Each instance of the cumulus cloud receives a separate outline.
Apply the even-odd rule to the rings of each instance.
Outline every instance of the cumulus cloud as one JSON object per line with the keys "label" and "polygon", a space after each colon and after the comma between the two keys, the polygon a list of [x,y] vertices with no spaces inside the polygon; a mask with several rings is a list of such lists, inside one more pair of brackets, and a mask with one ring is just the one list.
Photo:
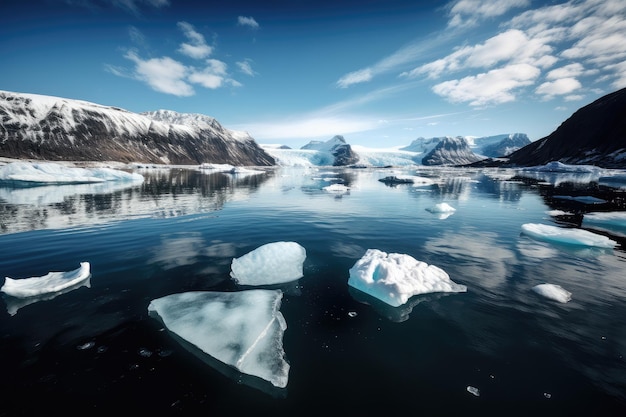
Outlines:
{"label": "cumulus cloud", "polygon": [[499,104],[509,102],[515,100],[515,90],[527,86],[532,85],[540,74],[540,70],[538,68],[528,64],[514,64],[502,68],[494,69],[490,71],[473,76],[468,76],[458,80],[453,80],[445,81],[434,86],[433,91],[437,94],[453,102],[466,102],[473,106],[483,106],[493,104]]}
{"label": "cumulus cloud", "polygon": [[550,81],[542,83],[536,90],[536,93],[544,97],[544,99],[550,99],[556,96],[560,96],[567,95],[581,88],[582,86],[580,82],[577,79],[570,77],[566,78],[561,78],[554,81]]}
{"label": "cumulus cloud", "polygon": [[[181,44],[178,50],[187,59],[188,63],[166,56],[154,58],[142,58],[136,49],[130,49],[123,56],[134,63],[133,67],[129,69],[118,66],[105,65],[105,70],[117,76],[135,79],[143,82],[156,91],[181,97],[195,95],[194,85],[209,89],[217,89],[225,86],[240,87],[241,83],[229,76],[227,63],[218,59],[208,58],[213,52],[213,48],[207,44],[203,35],[187,22],[180,22],[176,25],[183,33],[188,41]],[[131,27],[130,34],[131,40],[140,46],[145,46],[145,39],[139,30]],[[252,70],[248,62],[243,61],[249,65],[247,69]]]}
{"label": "cumulus cloud", "polygon": [[259,25],[257,21],[252,17],[238,16],[237,23],[240,26],[246,26],[255,29],[259,28]]}
{"label": "cumulus cloud", "polygon": [[203,35],[196,31],[192,24],[185,22],[178,22],[178,26],[190,42],[181,44],[178,51],[183,54],[195,59],[200,59],[208,57],[213,52],[213,48],[207,44]]}
{"label": "cumulus cloud", "polygon": [[168,57],[154,58],[145,60],[140,58],[135,51],[130,51],[124,56],[135,63],[135,69],[134,73],[136,78],[145,82],[156,91],[179,96],[190,96],[195,93],[191,85],[184,80],[190,70],[179,62]]}
{"label": "cumulus cloud", "polygon": [[508,12],[512,9],[525,7],[530,4],[530,0],[458,0],[448,5],[450,18],[448,25],[453,27],[464,26],[474,26],[483,20],[500,16]]}
{"label": "cumulus cloud", "polygon": [[424,75],[430,78],[436,78],[445,73],[458,71],[470,68],[489,68],[501,63],[526,63],[541,67],[548,67],[558,59],[551,55],[552,49],[549,45],[545,45],[540,40],[528,38],[525,33],[519,30],[513,29],[494,36],[483,43],[472,46],[465,46],[445,57],[423,65],[401,75],[412,77]]}

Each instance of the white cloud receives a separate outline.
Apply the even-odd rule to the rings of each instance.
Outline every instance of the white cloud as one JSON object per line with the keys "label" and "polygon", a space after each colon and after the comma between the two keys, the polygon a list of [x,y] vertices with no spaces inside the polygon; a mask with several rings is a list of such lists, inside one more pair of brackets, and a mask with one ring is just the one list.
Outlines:
{"label": "white cloud", "polygon": [[255,76],[256,72],[253,70],[251,65],[250,60],[246,60],[242,61],[236,62],[236,64],[241,72],[247,75],[251,76]]}
{"label": "white cloud", "polygon": [[567,78],[562,78],[552,81],[545,82],[538,87],[537,86],[536,93],[543,96],[546,99],[550,99],[557,96],[567,95],[581,88],[582,86],[578,80],[574,78],[569,77]]}
{"label": "white cloud", "polygon": [[540,40],[528,38],[525,33],[519,30],[513,29],[499,34],[486,40],[484,43],[460,48],[448,56],[423,65],[403,75],[414,77],[424,74],[431,78],[436,78],[447,72],[453,72],[471,68],[489,68],[501,63],[511,64],[520,63],[525,63],[541,67],[547,67],[553,64],[558,58],[551,56],[552,48],[544,44]]}
{"label": "white cloud", "polygon": [[457,80],[446,81],[438,84],[433,87],[433,91],[437,94],[453,102],[467,102],[472,106],[481,106],[505,103],[515,100],[515,91],[526,86],[532,85],[540,74],[540,70],[538,68],[528,64],[514,64],[501,68],[492,70],[486,73],[482,73],[474,76],[470,76]]}
{"label": "white cloud", "polygon": [[[140,14],[140,9],[144,4],[151,7],[160,8],[171,5],[169,0],[111,0],[110,3],[114,6],[128,11],[134,14]],[[81,6],[90,9],[98,9],[100,1],[96,0],[64,0],[65,3],[72,6]]]}
{"label": "white cloud", "polygon": [[178,22],[178,26],[183,32],[188,39],[190,43],[183,43],[180,45],[179,52],[194,59],[202,59],[207,57],[213,52],[213,48],[207,44],[203,35],[196,31],[192,25],[186,22]]}
{"label": "white cloud", "polygon": [[483,20],[500,16],[515,8],[525,7],[530,4],[530,0],[459,0],[448,4],[450,18],[449,22],[449,26],[455,27],[462,26],[473,26]]}
{"label": "white cloud", "polygon": [[241,26],[246,26],[255,29],[259,28],[259,25],[257,21],[252,17],[238,16],[238,25]]}
{"label": "white cloud", "polygon": [[562,78],[576,77],[582,75],[584,71],[584,67],[579,63],[573,63],[550,71],[545,77],[549,80],[556,80]]}
{"label": "white cloud", "polygon": [[360,70],[349,73],[343,76],[337,81],[337,85],[342,88],[345,88],[351,85],[365,82],[370,81],[373,77],[371,68],[366,68]]}
{"label": "white cloud", "polygon": [[178,96],[190,96],[195,93],[191,85],[184,80],[188,73],[188,68],[181,63],[168,57],[155,58],[144,60],[139,57],[134,51],[130,51],[124,56],[135,63],[134,77],[145,82],[155,90],[161,92]]}
{"label": "white cloud", "polygon": [[199,84],[206,88],[212,89],[216,89],[222,86],[228,80],[227,75],[227,65],[221,61],[213,59],[210,59],[206,61],[207,66],[200,70],[193,69],[189,76],[189,81],[195,83]]}

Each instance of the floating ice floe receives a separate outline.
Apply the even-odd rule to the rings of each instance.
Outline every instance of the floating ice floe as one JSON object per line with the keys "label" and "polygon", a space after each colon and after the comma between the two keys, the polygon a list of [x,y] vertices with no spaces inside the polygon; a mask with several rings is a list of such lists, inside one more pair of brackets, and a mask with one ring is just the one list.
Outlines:
{"label": "floating ice floe", "polygon": [[595,225],[604,227],[610,229],[611,227],[620,228],[626,228],[626,211],[615,212],[599,212],[589,213],[584,215],[582,225]]}
{"label": "floating ice floe", "polygon": [[447,203],[443,202],[444,203],[438,203],[433,206],[426,209],[428,211],[434,213],[454,213],[457,209],[451,206]]}
{"label": "floating ice floe", "polygon": [[323,190],[334,193],[346,193],[348,192],[350,188],[349,187],[342,184],[335,183],[328,186],[323,187]]}
{"label": "floating ice floe", "polygon": [[252,251],[238,258],[232,259],[230,276],[240,285],[264,285],[279,284],[297,280],[303,276],[303,264],[306,258],[306,249],[296,242],[274,242],[263,245]]}
{"label": "floating ice floe", "polygon": [[283,348],[283,334],[287,327],[284,317],[279,310],[283,293],[279,290],[254,289],[237,292],[220,292],[202,291],[179,293],[152,300],[148,307],[149,314],[161,320],[168,330],[212,357],[244,374],[255,376],[269,382],[275,387],[282,388],[287,386],[290,366],[285,359],[285,352]]}
{"label": "floating ice floe", "polygon": [[143,176],[137,173],[130,173],[120,170],[108,168],[86,168],[70,167],[55,163],[47,162],[36,163],[20,162],[13,162],[0,167],[0,181],[21,182],[35,184],[68,184],[97,183],[109,181],[143,181]]}
{"label": "floating ice floe", "polygon": [[445,219],[449,217],[456,212],[456,208],[455,208],[444,202],[442,203],[438,203],[433,206],[425,209],[435,215],[440,219]]}
{"label": "floating ice floe", "polygon": [[612,248],[616,246],[617,242],[606,237],[586,230],[571,228],[565,228],[549,225],[533,223],[527,223],[522,225],[522,232],[531,237],[540,240],[564,244],[577,245],[605,248]]}
{"label": "floating ice floe", "polygon": [[542,296],[562,303],[566,303],[571,300],[572,293],[566,290],[558,285],[545,283],[537,285],[532,288],[533,291]]}
{"label": "floating ice floe", "polygon": [[370,295],[392,306],[397,307],[403,305],[414,295],[438,292],[467,292],[467,287],[453,282],[445,271],[436,266],[417,260],[406,254],[388,253],[375,249],[368,249],[363,257],[357,261],[349,271],[349,277],[348,284],[352,287]]}
{"label": "floating ice floe", "polygon": [[0,289],[4,293],[13,297],[20,298],[34,297],[59,292],[85,281],[90,278],[90,262],[81,262],[79,268],[68,272],[50,272],[43,276],[20,279],[14,279],[9,277],[5,277],[5,283]]}

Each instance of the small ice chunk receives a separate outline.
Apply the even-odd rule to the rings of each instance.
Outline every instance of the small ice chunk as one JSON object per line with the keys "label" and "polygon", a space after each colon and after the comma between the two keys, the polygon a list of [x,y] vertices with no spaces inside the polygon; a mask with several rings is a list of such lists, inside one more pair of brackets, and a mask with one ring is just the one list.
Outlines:
{"label": "small ice chunk", "polygon": [[427,210],[433,213],[452,213],[456,211],[456,209],[448,204],[449,203],[442,202],[444,203],[438,203],[431,207],[426,209]]}
{"label": "small ice chunk", "polygon": [[240,285],[264,285],[279,284],[297,280],[303,276],[303,264],[306,258],[306,252],[305,248],[295,242],[283,242],[270,243],[263,245],[252,251],[238,258],[232,259],[230,276]]}
{"label": "small ice chunk", "polygon": [[531,237],[540,240],[564,244],[577,245],[605,248],[612,248],[616,246],[617,242],[608,238],[608,237],[585,230],[573,228],[563,228],[550,225],[531,223],[522,224],[522,232]]}
{"label": "small ice chunk", "polygon": [[279,310],[283,294],[280,290],[253,289],[239,292],[222,292],[200,291],[173,294],[151,301],[148,307],[148,313],[161,319],[167,329],[219,361],[235,368],[242,373],[259,377],[280,388],[286,387],[288,380],[289,365],[285,359],[285,353],[283,347],[283,335],[287,326],[283,316]]}
{"label": "small ice chunk", "polygon": [[566,303],[571,300],[571,293],[558,285],[545,283],[537,285],[532,288],[533,291],[542,296],[562,303]]}
{"label": "small ice chunk", "polygon": [[14,279],[9,277],[5,277],[5,283],[0,290],[8,295],[18,298],[25,298],[58,292],[80,283],[90,278],[90,262],[81,262],[79,268],[68,272],[50,272],[43,276],[20,279]]}
{"label": "small ice chunk", "polygon": [[466,390],[470,393],[477,397],[480,396],[480,393],[478,388],[471,386],[467,386]]}
{"label": "small ice chunk", "polygon": [[377,249],[368,249],[363,257],[357,261],[349,271],[349,285],[378,299],[392,306],[396,307],[404,304],[414,295],[437,292],[467,292],[466,286],[457,284],[451,280],[446,272],[436,266],[419,261],[408,255],[395,253],[386,253]]}
{"label": "small ice chunk", "polygon": [[344,193],[348,192],[350,188],[349,187],[342,184],[335,183],[328,186],[323,187],[323,190],[330,192],[339,193]]}

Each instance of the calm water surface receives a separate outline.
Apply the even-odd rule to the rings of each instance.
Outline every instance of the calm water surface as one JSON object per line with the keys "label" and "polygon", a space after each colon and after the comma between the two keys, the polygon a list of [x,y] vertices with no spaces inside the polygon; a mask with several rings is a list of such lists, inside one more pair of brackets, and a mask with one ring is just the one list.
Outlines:
{"label": "calm water surface", "polygon": [[[611,231],[609,236],[620,243],[615,249],[603,250],[543,243],[521,235],[521,224],[532,222],[579,228],[584,212],[626,209],[623,191],[600,186],[594,179],[569,176],[522,178],[508,170],[410,169],[400,172],[382,169],[330,169],[280,168],[249,176],[205,172],[193,169],[143,170],[145,182],[132,185],[84,185],[25,188],[0,187],[0,276],[23,278],[76,269],[81,261],[91,262],[92,275],[88,284],[48,299],[17,300],[2,295],[0,318],[0,415],[34,415],[52,411],[73,414],[103,411],[137,411],[190,415],[233,416],[248,415],[380,415],[448,416],[473,415],[626,416],[626,232]],[[276,391],[231,371],[183,345],[146,311],[151,299],[186,291],[238,291],[229,275],[231,261],[269,242],[296,241],[308,251],[302,279],[284,286],[281,311],[287,323],[283,343],[290,369],[288,388]],[[468,286],[467,293],[421,295],[394,309],[347,287],[348,271],[368,248],[407,254],[445,270],[455,282]],[[544,282],[560,285],[573,293],[571,302],[562,304],[539,297],[530,288]],[[432,178],[432,185],[386,185],[378,179],[402,173]],[[587,204],[565,199],[561,195],[598,195],[610,202],[602,204]],[[426,210],[445,201],[457,211],[445,219]],[[323,188],[336,182],[350,187],[346,193],[328,192]],[[549,210],[563,210],[568,215],[554,216]],[[467,391],[468,386],[478,388],[478,397]]]}

